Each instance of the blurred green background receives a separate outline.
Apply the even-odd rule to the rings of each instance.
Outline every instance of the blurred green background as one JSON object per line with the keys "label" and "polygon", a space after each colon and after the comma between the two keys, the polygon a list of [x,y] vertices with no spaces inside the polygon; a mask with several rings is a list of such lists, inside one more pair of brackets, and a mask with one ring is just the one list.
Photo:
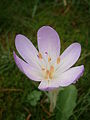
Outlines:
{"label": "blurred green background", "polygon": [[[90,0],[0,0],[0,120],[90,120]],[[22,73],[19,70],[15,64],[12,53],[15,48],[14,41],[16,34],[23,34],[29,38],[37,48],[37,30],[44,25],[49,25],[55,29],[58,33],[60,37],[61,41],[62,49],[61,47],[61,52],[73,42],[79,42],[82,47],[82,51],[81,56],[79,60],[76,65],[84,64],[85,68],[84,74],[74,86],[70,86],[66,88],[58,95],[58,99],[56,108],[52,114],[49,111],[49,102],[47,98],[47,92],[43,92],[38,90],[38,83],[31,81]],[[64,99],[62,100],[60,96]]]}

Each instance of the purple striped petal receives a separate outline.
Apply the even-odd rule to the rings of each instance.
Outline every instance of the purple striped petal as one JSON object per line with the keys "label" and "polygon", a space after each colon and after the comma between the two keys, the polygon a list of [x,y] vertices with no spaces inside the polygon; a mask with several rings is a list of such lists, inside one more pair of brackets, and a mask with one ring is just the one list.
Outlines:
{"label": "purple striped petal", "polygon": [[15,41],[16,48],[21,56],[23,57],[23,59],[31,65],[33,64],[34,65],[38,67],[39,67],[37,63],[38,57],[37,59],[38,52],[36,48],[34,46],[30,41],[30,40],[23,35],[20,35],[20,34],[16,36]]}
{"label": "purple striped petal", "polygon": [[57,58],[55,57],[59,56],[60,52],[60,41],[59,37],[57,33],[54,29],[49,26],[44,26],[39,29],[37,34],[38,44],[39,51],[44,54],[48,54],[51,58]]}
{"label": "purple striped petal", "polygon": [[75,83],[75,81],[77,81],[83,74],[84,70],[84,66],[82,64],[81,66],[73,67],[71,68],[65,72],[61,74],[59,74],[57,80],[56,78],[57,82],[59,79],[59,86],[63,86],[61,87],[67,86],[73,83]]}
{"label": "purple striped petal", "polygon": [[67,70],[74,65],[79,58],[80,57],[81,49],[81,45],[78,43],[74,43],[72,44],[61,54],[60,59],[61,57],[60,62],[59,69],[58,70],[59,72],[63,72]]}
{"label": "purple striped petal", "polygon": [[35,68],[30,66],[29,64],[25,62],[16,55],[14,51],[13,53],[14,59],[16,64],[21,71],[29,78],[32,80],[37,81],[41,81],[42,78],[41,75],[40,71],[37,71],[39,70]]}

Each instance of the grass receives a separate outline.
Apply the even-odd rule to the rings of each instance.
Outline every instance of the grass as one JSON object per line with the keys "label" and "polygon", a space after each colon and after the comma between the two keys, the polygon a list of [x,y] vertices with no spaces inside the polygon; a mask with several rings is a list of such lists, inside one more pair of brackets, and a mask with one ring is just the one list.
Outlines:
{"label": "grass", "polygon": [[37,31],[41,26],[45,25],[49,25],[53,27],[58,33],[60,37],[61,41],[62,48],[61,49],[61,53],[68,46],[72,43],[74,42],[78,42],[81,44],[82,48],[82,52],[80,60],[75,64],[77,65],[84,64],[85,66],[85,71],[83,77],[78,81],[76,85],[78,92],[78,97],[76,105],[76,107],[73,112],[73,113],[69,119],[70,120],[89,120],[90,118],[90,73],[89,75],[90,69],[90,35],[90,1],[88,0],[67,0],[67,6],[64,6],[63,1],[57,0],[52,0],[54,1],[48,0],[45,1],[41,0],[32,0],[34,1],[26,0],[12,0],[6,0],[8,1],[2,0],[2,2],[0,2],[0,120],[29,120],[29,118],[33,120],[55,120],[55,111],[50,117],[50,113],[48,111],[48,101],[47,104],[44,100],[46,99],[46,94],[42,93],[41,99],[39,100],[35,106],[32,106],[28,98],[28,95],[32,93],[35,90],[39,91],[37,87],[39,83],[35,83],[29,80],[26,76],[21,73],[15,64],[13,57],[13,50],[15,50],[14,41],[16,34],[20,33],[26,35],[33,43],[37,48]]}

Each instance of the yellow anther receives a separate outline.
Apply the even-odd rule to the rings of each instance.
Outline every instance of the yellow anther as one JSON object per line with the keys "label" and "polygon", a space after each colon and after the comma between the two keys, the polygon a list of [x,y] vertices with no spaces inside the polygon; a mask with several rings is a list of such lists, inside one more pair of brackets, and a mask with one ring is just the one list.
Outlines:
{"label": "yellow anther", "polygon": [[50,66],[50,70],[46,70],[45,73],[45,79],[47,80],[48,79],[52,79],[53,78],[54,68],[53,66]]}
{"label": "yellow anther", "polygon": [[45,68],[42,68],[42,71],[45,71]]}
{"label": "yellow anther", "polygon": [[46,70],[45,79],[48,79],[49,77],[49,70]]}
{"label": "yellow anther", "polygon": [[57,60],[57,64],[61,63],[60,62],[60,57],[58,57]]}
{"label": "yellow anther", "polygon": [[49,70],[46,70],[46,74],[49,75]]}
{"label": "yellow anther", "polygon": [[42,54],[39,52],[38,56],[40,60],[41,58],[42,60]]}
{"label": "yellow anther", "polygon": [[50,66],[50,72],[54,72],[54,67],[52,66]]}
{"label": "yellow anther", "polygon": [[53,78],[54,68],[53,66],[50,66],[50,70],[49,77],[51,80]]}
{"label": "yellow anther", "polygon": [[51,60],[51,57],[48,57],[48,62],[52,61]]}

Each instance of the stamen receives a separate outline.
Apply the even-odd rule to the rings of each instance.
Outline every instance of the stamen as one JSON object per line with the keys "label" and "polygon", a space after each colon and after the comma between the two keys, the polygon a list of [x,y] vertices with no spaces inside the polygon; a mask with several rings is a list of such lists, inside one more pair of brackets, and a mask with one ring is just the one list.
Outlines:
{"label": "stamen", "polygon": [[45,68],[42,68],[42,71],[45,71]]}
{"label": "stamen", "polygon": [[48,79],[49,77],[49,70],[46,70],[45,79]]}
{"label": "stamen", "polygon": [[50,68],[50,72],[54,72],[54,67],[52,65]]}
{"label": "stamen", "polygon": [[51,80],[53,78],[54,68],[53,66],[50,66],[50,70],[49,77]]}
{"label": "stamen", "polygon": [[42,54],[39,52],[38,56],[40,60],[41,58],[42,60]]}
{"label": "stamen", "polygon": [[48,62],[52,61],[51,60],[51,57],[48,57]]}
{"label": "stamen", "polygon": [[57,64],[61,63],[60,62],[60,57],[58,57],[57,60]]}
{"label": "stamen", "polygon": [[49,78],[52,79],[53,77],[53,73],[51,71],[49,74]]}

